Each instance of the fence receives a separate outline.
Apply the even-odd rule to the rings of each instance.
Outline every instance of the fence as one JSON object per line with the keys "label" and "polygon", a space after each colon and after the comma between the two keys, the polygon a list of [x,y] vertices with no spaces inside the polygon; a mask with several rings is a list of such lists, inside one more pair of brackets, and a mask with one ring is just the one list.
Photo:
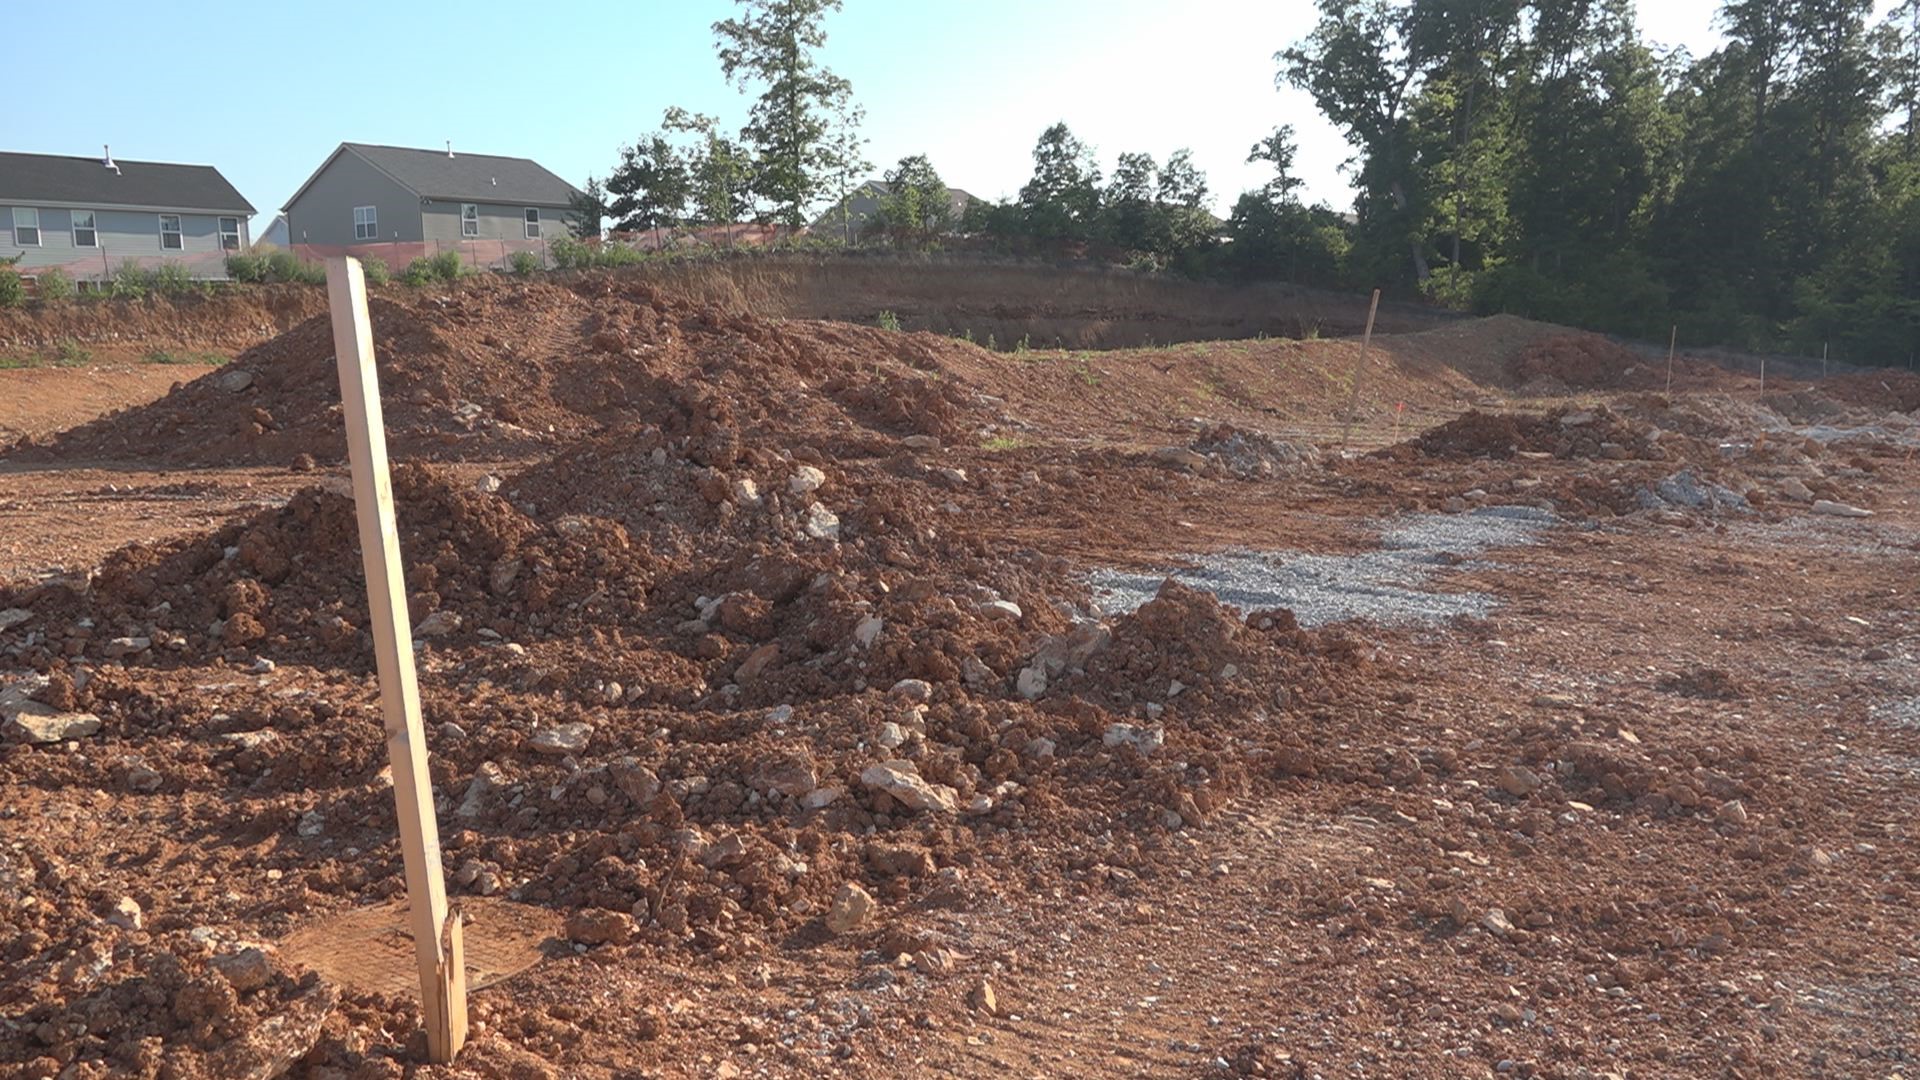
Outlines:
{"label": "fence", "polygon": [[429,257],[448,251],[458,251],[463,263],[473,270],[509,270],[511,257],[522,251],[537,256],[543,269],[553,266],[546,238],[536,239],[479,239],[454,241],[376,242],[346,245],[293,243],[288,250],[304,261],[321,261],[327,258],[345,255],[361,259],[376,258],[383,260],[396,274],[416,259]]}

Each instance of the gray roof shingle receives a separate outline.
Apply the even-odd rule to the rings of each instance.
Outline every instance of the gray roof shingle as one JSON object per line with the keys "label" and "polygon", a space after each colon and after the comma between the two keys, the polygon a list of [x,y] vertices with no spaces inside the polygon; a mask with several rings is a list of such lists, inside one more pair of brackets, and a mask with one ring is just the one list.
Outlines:
{"label": "gray roof shingle", "polygon": [[32,203],[62,202],[96,206],[131,206],[189,210],[253,213],[255,208],[212,166],[117,160],[118,172],[105,166],[100,158],[8,152],[0,152],[0,202]]}
{"label": "gray roof shingle", "polygon": [[578,189],[531,159],[459,152],[450,158],[445,150],[428,150],[369,144],[345,143],[348,148],[420,196],[492,202],[556,206],[567,205]]}

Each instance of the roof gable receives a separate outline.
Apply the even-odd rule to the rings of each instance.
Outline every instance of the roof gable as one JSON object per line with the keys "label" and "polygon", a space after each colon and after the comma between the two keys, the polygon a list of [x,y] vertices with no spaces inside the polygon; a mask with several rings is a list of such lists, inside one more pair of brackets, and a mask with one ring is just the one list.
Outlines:
{"label": "roof gable", "polygon": [[68,203],[102,207],[121,206],[228,212],[251,215],[255,208],[212,166],[117,160],[117,169],[105,167],[101,158],[7,152],[0,152],[0,202],[35,203]]}
{"label": "roof gable", "polygon": [[368,144],[344,143],[343,149],[349,150],[421,197],[504,203],[559,206],[568,205],[579,190],[532,159],[492,155],[459,153]]}

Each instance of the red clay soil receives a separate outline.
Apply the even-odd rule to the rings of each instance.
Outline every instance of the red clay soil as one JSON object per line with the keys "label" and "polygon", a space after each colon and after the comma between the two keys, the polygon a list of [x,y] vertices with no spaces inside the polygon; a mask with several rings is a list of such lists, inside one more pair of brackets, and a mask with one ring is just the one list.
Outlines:
{"label": "red clay soil", "polygon": [[79,344],[97,353],[114,353],[116,359],[130,359],[153,348],[181,351],[207,351],[229,354],[259,344],[326,310],[325,290],[309,286],[278,285],[223,289],[208,294],[176,297],[156,296],[138,300],[94,298],[24,308],[0,309],[0,354],[27,353],[66,343]]}
{"label": "red clay soil", "polygon": [[[473,997],[473,1041],[453,1066],[420,1064],[413,996],[326,982],[273,947],[315,919],[403,894],[352,507],[335,478],[180,537],[129,543],[92,566],[0,583],[0,704],[96,717],[99,730],[52,743],[0,742],[0,1073],[29,1077],[322,1077],[965,1076],[1885,1076],[1914,1055],[1915,733],[1911,573],[1920,476],[1897,445],[1813,461],[1801,446],[1766,446],[1734,461],[1763,492],[1791,477],[1874,489],[1879,517],[1642,515],[1439,569],[1437,587],[1498,597],[1489,617],[1402,628],[1355,624],[1302,631],[1287,610],[1242,612],[1176,583],[1129,615],[1091,612],[1085,571],[1217,548],[1370,549],[1381,517],[1482,496],[1579,510],[1679,468],[1646,422],[1606,408],[1467,420],[1382,454],[1340,461],[1243,422],[1258,396],[1179,430],[1168,372],[1140,350],[1141,397],[1079,377],[1066,353],[1039,365],[928,336],[720,315],[603,278],[570,289],[505,283],[377,305],[395,440],[421,456],[518,455],[496,473],[409,462],[393,477],[449,890],[547,907],[565,929],[536,968]],[[236,367],[255,379],[238,392],[207,383],[60,437],[33,453],[210,461],[332,459],[325,332],[304,325]],[[1370,360],[1440,394],[1473,386],[1429,360],[1430,340]],[[248,399],[262,431],[229,426],[214,394]],[[137,533],[138,509],[101,506],[100,531]]]}

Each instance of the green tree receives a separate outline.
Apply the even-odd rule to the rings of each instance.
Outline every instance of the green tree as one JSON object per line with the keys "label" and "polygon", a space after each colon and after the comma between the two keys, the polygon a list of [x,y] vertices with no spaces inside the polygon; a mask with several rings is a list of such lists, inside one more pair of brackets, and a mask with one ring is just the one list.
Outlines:
{"label": "green tree", "polygon": [[851,197],[871,164],[863,154],[868,140],[859,133],[864,119],[864,109],[843,97],[832,109],[833,120],[825,146],[827,152],[823,162],[823,184],[836,196],[841,242],[851,244],[856,240],[851,223]]}
{"label": "green tree", "polygon": [[924,247],[955,225],[951,194],[929,159],[923,154],[902,157],[884,176],[886,192],[879,202],[875,226],[897,245]]}
{"label": "green tree", "polygon": [[598,239],[603,236],[604,222],[609,213],[606,189],[597,178],[589,177],[583,190],[570,197],[570,205],[565,217],[565,222],[574,237],[581,239]]}
{"label": "green tree", "polygon": [[620,162],[606,182],[609,212],[616,220],[615,229],[626,231],[651,230],[658,236],[658,230],[679,224],[683,219],[691,185],[686,163],[680,152],[662,134],[656,133],[622,149]]}
{"label": "green tree", "polygon": [[1101,204],[1100,173],[1091,150],[1070,132],[1065,122],[1053,124],[1042,133],[1033,152],[1035,167],[1033,176],[1018,194],[1027,236],[1040,242],[1055,243],[1090,239],[1097,224]]}
{"label": "green tree", "polygon": [[756,195],[768,201],[775,219],[794,228],[806,223],[806,208],[818,198],[836,168],[845,166],[846,145],[831,138],[835,111],[843,108],[851,93],[850,83],[821,65],[815,55],[826,45],[825,16],[840,9],[841,0],[740,0],[741,16],[712,24],[723,75],[742,92],[759,90],[741,139],[753,148],[757,159],[753,180]]}
{"label": "green tree", "polygon": [[738,142],[722,134],[714,116],[692,113],[678,106],[667,109],[663,119],[663,129],[694,136],[694,145],[684,152],[689,180],[689,204],[692,220],[705,225],[729,225],[741,221],[751,210],[752,159],[750,152]]}

